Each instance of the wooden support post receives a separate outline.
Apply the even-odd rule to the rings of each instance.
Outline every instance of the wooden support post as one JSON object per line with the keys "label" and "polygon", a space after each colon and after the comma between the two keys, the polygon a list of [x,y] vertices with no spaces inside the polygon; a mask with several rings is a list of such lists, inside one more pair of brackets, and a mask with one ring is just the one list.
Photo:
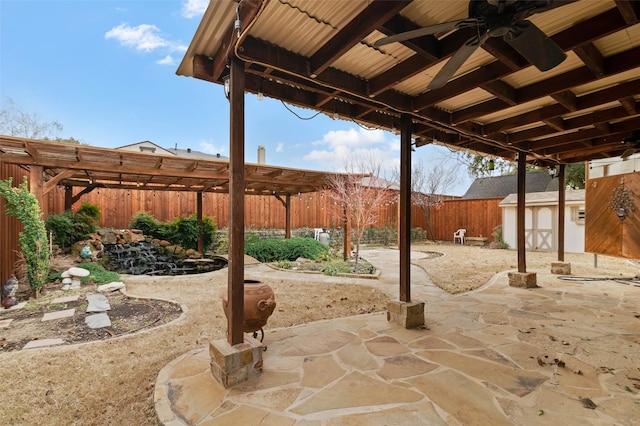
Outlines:
{"label": "wooden support post", "polygon": [[70,186],[65,186],[64,199],[64,210],[67,211],[71,210],[73,202],[73,188]]}
{"label": "wooden support post", "polygon": [[285,207],[285,239],[291,238],[290,212],[291,199],[291,195],[289,194],[286,195],[285,200],[282,199],[278,193],[273,196]]}
{"label": "wooden support post", "polygon": [[399,275],[400,281],[399,298],[401,302],[411,302],[410,281],[410,248],[411,243],[410,238],[411,216],[411,145],[412,123],[411,117],[407,114],[401,114],[400,176],[399,219],[400,224],[399,235],[400,267]]}
{"label": "wooden support post", "polygon": [[229,306],[227,340],[231,346],[244,342],[243,332],[244,312],[244,224],[245,208],[244,204],[245,188],[244,163],[244,88],[245,84],[244,63],[233,57],[230,61],[230,148],[229,171],[230,178],[229,185],[229,254],[228,277],[228,296]]}
{"label": "wooden support post", "polygon": [[564,261],[565,224],[565,207],[566,203],[565,178],[565,164],[560,164],[559,168],[558,183],[558,241],[557,254],[559,263]]}
{"label": "wooden support post", "polygon": [[285,238],[287,239],[291,238],[291,217],[290,213],[291,201],[291,195],[287,193],[285,200]]}
{"label": "wooden support post", "polygon": [[197,192],[196,209],[197,207],[197,220],[199,229],[198,242],[198,250],[201,254],[204,252],[203,231],[203,192]]}
{"label": "wooden support post", "polygon": [[45,204],[43,186],[44,186],[43,171],[43,166],[32,165],[30,166],[29,183],[29,191],[33,194],[37,201],[44,216],[46,207]]}
{"label": "wooden support post", "polygon": [[346,205],[343,209],[343,224],[342,222],[343,228],[343,260],[348,260],[350,255],[351,241],[349,221],[349,211]]}
{"label": "wooden support post", "polygon": [[526,154],[522,152],[518,153],[517,188],[517,244],[518,266],[518,272],[522,273],[526,273],[526,252],[525,229],[526,194]]}

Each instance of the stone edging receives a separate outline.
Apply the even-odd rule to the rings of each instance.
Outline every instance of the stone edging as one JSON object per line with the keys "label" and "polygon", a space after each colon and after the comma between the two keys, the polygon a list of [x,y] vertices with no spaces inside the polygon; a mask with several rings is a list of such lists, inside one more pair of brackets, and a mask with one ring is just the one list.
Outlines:
{"label": "stone edging", "polygon": [[[188,308],[176,301],[169,299],[153,297],[147,297],[128,294],[123,288],[117,291],[119,291],[127,297],[143,300],[155,300],[170,303],[177,305],[181,308],[182,312],[180,316],[170,322],[154,327],[143,329],[130,334],[126,334],[112,337],[112,338],[104,340],[95,340],[71,344],[49,346],[45,346],[36,348],[28,349],[30,351],[34,351],[53,348],[75,348],[100,342],[104,343],[139,335],[160,329],[165,327],[172,326],[180,322],[184,321],[188,312]],[[21,351],[25,349],[20,349]]]}
{"label": "stone edging", "polygon": [[[343,273],[339,273],[335,275],[326,275],[330,277],[332,276],[337,277],[356,278],[369,279],[378,279],[381,272],[379,268],[376,268],[376,272],[373,274],[365,274]],[[285,272],[307,274],[324,275],[321,271],[295,270],[280,268],[269,263],[262,263],[275,270]]]}

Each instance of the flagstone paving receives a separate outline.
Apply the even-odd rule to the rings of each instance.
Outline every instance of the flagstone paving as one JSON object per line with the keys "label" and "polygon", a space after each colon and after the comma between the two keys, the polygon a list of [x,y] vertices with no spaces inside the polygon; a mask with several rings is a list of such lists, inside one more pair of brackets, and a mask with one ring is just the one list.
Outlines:
{"label": "flagstone paving", "polygon": [[[346,425],[561,425],[640,425],[640,288],[611,283],[563,281],[545,271],[537,271],[539,289],[509,288],[506,273],[500,273],[486,286],[474,292],[452,296],[430,284],[427,274],[412,270],[412,299],[425,302],[425,328],[406,330],[388,322],[385,313],[366,314],[265,332],[264,370],[260,376],[226,390],[211,376],[207,348],[184,354],[167,365],[157,377],[154,399],[158,419],[165,425]],[[394,271],[398,264],[379,250],[362,256]],[[369,284],[387,288],[394,298],[394,273],[386,274],[384,269],[378,281]],[[252,269],[245,274],[269,274],[268,269]]]}

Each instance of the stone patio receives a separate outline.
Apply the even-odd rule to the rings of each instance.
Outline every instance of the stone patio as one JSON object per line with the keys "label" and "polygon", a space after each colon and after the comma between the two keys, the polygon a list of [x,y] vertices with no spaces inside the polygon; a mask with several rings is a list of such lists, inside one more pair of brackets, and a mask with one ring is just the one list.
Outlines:
{"label": "stone patio", "polygon": [[[184,354],[167,365],[158,375],[155,391],[155,405],[158,419],[165,425],[393,425],[455,424],[632,425],[640,424],[640,287],[618,283],[562,281],[548,271],[537,271],[539,289],[510,288],[506,271],[496,275],[486,286],[474,292],[452,296],[433,286],[421,268],[411,268],[412,292],[414,301],[425,301],[425,327],[407,330],[387,321],[386,313],[362,315],[275,330],[266,330],[263,374],[227,390],[211,377],[207,348]],[[394,267],[393,250],[364,252],[363,256],[377,265],[386,265],[377,284],[391,293],[395,292]],[[265,269],[247,269],[246,276],[272,273]]]}

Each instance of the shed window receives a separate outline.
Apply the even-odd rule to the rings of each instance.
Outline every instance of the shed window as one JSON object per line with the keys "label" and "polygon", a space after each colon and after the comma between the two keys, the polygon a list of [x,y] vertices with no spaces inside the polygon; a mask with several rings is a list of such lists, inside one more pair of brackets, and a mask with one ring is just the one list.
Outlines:
{"label": "shed window", "polygon": [[571,220],[579,224],[584,224],[585,216],[585,208],[583,207],[572,207],[571,214]]}

